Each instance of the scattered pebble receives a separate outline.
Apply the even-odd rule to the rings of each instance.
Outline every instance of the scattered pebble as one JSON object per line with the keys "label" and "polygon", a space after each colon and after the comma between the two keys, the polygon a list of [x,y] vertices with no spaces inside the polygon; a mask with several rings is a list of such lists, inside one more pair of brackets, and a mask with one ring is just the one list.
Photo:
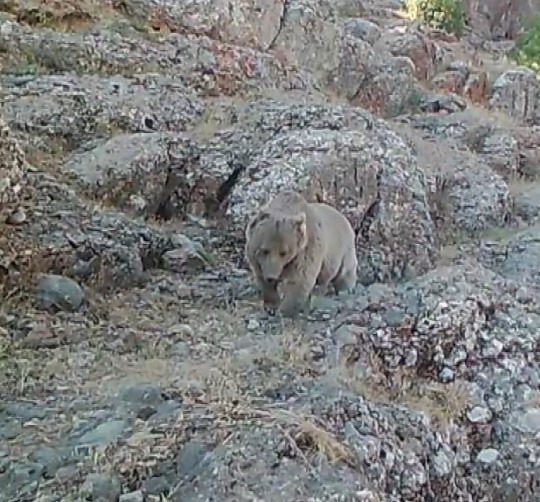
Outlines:
{"label": "scattered pebble", "polygon": [[467,416],[470,422],[475,423],[480,423],[484,424],[489,422],[492,418],[492,414],[489,408],[478,406],[476,406],[467,412]]}
{"label": "scattered pebble", "polygon": [[488,448],[480,451],[477,456],[476,459],[477,462],[487,464],[491,464],[496,461],[499,456],[499,454],[498,450],[492,448]]}
{"label": "scattered pebble", "polygon": [[8,215],[6,219],[6,223],[14,226],[21,225],[26,221],[27,217],[25,212],[23,208],[19,208]]}
{"label": "scattered pebble", "polygon": [[35,291],[35,297],[38,307],[47,310],[53,307],[68,311],[76,311],[83,305],[85,298],[84,292],[78,283],[72,279],[67,277],[56,275],[46,275],[38,281]]}
{"label": "scattered pebble", "polygon": [[138,490],[139,491],[136,491],[120,495],[119,500],[118,502],[144,502],[144,495],[142,491]]}

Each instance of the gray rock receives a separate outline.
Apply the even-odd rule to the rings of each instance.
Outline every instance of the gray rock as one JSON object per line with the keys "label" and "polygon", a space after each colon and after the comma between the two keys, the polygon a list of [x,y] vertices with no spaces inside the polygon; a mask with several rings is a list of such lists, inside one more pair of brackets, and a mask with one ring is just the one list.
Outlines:
{"label": "gray rock", "polygon": [[36,405],[31,403],[5,403],[2,407],[3,410],[13,417],[19,418],[23,421],[27,421],[35,419],[42,419],[46,417],[47,413],[43,406]]}
{"label": "gray rock", "polygon": [[447,454],[443,451],[438,451],[436,455],[434,456],[433,461],[433,468],[435,472],[436,476],[441,477],[447,476],[452,470],[453,466],[451,461]]}
{"label": "gray rock", "polygon": [[133,492],[123,494],[119,496],[118,502],[144,502],[144,495],[142,491],[138,490]]}
{"label": "gray rock", "polygon": [[147,495],[155,496],[156,497],[163,496],[167,497],[173,487],[173,485],[166,476],[152,476],[145,480],[144,485],[143,492]]}
{"label": "gray rock", "polygon": [[495,449],[491,448],[487,448],[480,451],[477,456],[476,459],[477,462],[487,464],[491,464],[495,462],[499,456],[499,451]]}
{"label": "gray rock", "polygon": [[33,451],[30,457],[33,462],[43,465],[43,476],[47,478],[51,478],[55,476],[59,468],[65,466],[69,461],[68,452],[64,449],[59,449],[48,447],[41,447]]}
{"label": "gray rock", "polygon": [[10,493],[14,495],[23,493],[27,491],[33,491],[36,487],[43,473],[43,466],[38,463],[12,463],[4,474],[0,474],[0,484],[3,488],[2,496],[5,494],[4,490],[9,490],[8,495]]}
{"label": "gray rock", "polygon": [[492,89],[492,96],[489,102],[492,106],[525,123],[537,123],[540,116],[538,105],[539,86],[535,74],[531,69],[523,67],[508,70],[498,77],[494,83]]}
{"label": "gray rock", "polygon": [[540,215],[540,185],[535,185],[515,196],[515,209],[517,214],[526,221],[534,220],[536,218]]}
{"label": "gray rock", "polygon": [[122,420],[112,420],[107,422],[100,424],[77,439],[76,438],[76,443],[82,445],[98,445],[105,444],[116,441],[121,436],[127,424]]}
{"label": "gray rock", "polygon": [[22,424],[18,421],[12,421],[4,425],[0,425],[0,438],[7,440],[12,440],[19,436],[22,430]]}
{"label": "gray rock", "polygon": [[35,294],[35,298],[37,303],[40,308],[47,309],[53,307],[68,311],[75,311],[81,308],[85,300],[84,292],[78,283],[72,279],[56,275],[47,275],[40,279],[36,287]]}
{"label": "gray rock", "polygon": [[540,408],[533,408],[526,411],[520,417],[518,423],[520,427],[524,429],[524,430],[533,434],[537,434],[540,430]]}
{"label": "gray rock", "polygon": [[490,421],[492,417],[491,411],[487,408],[479,406],[476,406],[467,412],[467,417],[471,423],[486,423]]}
{"label": "gray rock", "polygon": [[540,259],[540,226],[536,225],[511,235],[507,238],[504,247],[504,255],[502,260],[498,260],[494,267],[496,271],[504,276],[513,280],[522,285],[527,285],[540,286],[540,272],[537,265]]}
{"label": "gray rock", "polygon": [[159,406],[163,401],[162,392],[160,387],[148,384],[143,385],[134,386],[124,389],[120,394],[120,399],[131,404],[151,406]]}
{"label": "gray rock", "polygon": [[194,441],[190,441],[184,445],[176,457],[175,461],[178,475],[183,478],[191,478],[197,475],[205,466],[208,452],[204,444]]}
{"label": "gray rock", "polygon": [[91,497],[91,500],[103,502],[117,502],[121,494],[122,485],[120,479],[115,476],[105,474],[93,473],[88,475],[80,489],[80,493],[82,496]]}
{"label": "gray rock", "polygon": [[345,29],[347,33],[351,35],[359,38],[372,45],[380,38],[381,34],[381,30],[377,24],[368,20],[359,18],[349,19],[345,24]]}

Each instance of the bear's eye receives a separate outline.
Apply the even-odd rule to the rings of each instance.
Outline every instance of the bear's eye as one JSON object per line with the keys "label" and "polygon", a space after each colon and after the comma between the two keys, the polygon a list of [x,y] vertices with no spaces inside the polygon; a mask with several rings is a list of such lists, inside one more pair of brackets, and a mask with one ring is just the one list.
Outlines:
{"label": "bear's eye", "polygon": [[282,258],[286,256],[287,255],[286,251],[281,251],[280,253],[280,257],[282,257]]}
{"label": "bear's eye", "polygon": [[260,253],[263,256],[267,256],[269,254],[269,250],[267,249],[262,249],[261,248]]}

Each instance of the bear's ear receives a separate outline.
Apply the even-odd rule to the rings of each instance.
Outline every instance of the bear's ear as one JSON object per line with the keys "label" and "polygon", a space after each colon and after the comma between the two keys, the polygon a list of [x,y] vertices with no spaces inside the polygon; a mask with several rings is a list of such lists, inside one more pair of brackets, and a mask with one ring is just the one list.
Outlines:
{"label": "bear's ear", "polygon": [[258,211],[258,212],[248,223],[246,230],[246,238],[249,238],[253,230],[258,224],[267,219],[270,217],[270,213],[267,211],[263,209],[262,209]]}

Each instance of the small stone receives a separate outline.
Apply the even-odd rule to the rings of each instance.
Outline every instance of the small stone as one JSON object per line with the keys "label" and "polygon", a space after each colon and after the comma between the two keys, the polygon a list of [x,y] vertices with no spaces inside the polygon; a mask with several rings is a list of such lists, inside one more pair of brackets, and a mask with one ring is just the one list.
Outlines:
{"label": "small stone", "polygon": [[91,497],[92,500],[98,500],[102,502],[116,502],[119,498],[121,494],[121,482],[117,477],[104,474],[94,473],[88,475],[80,490],[81,494],[85,497]]}
{"label": "small stone", "polygon": [[169,493],[171,489],[171,483],[163,476],[154,476],[149,478],[145,481],[143,486],[143,490],[146,495],[154,496],[158,497],[162,495],[166,497]]}
{"label": "small stone", "polygon": [[144,496],[142,492],[143,491],[138,490],[133,492],[120,495],[119,500],[118,502],[144,502]]}
{"label": "small stone", "polygon": [[436,455],[434,456],[433,461],[433,468],[437,476],[442,477],[448,475],[452,470],[452,463],[444,451],[438,451]]}
{"label": "small stone", "polygon": [[20,208],[12,212],[7,216],[6,221],[7,224],[15,226],[23,224],[26,220],[26,214],[24,210],[25,209]]}
{"label": "small stone", "polygon": [[526,411],[523,415],[520,421],[521,427],[527,431],[534,434],[540,432],[540,408],[534,408]]}
{"label": "small stone", "polygon": [[487,423],[491,420],[492,416],[491,411],[487,408],[479,406],[476,406],[467,412],[467,416],[470,422],[475,423]]}
{"label": "small stone", "polygon": [[498,340],[492,340],[491,344],[485,348],[482,352],[483,357],[488,357],[495,358],[501,353],[504,347],[504,344]]}
{"label": "small stone", "polygon": [[440,371],[439,375],[439,379],[443,382],[447,382],[451,381],[454,377],[454,373],[453,372],[450,368],[446,367]]}
{"label": "small stone", "polygon": [[162,403],[163,399],[160,386],[150,385],[138,385],[136,386],[128,387],[121,392],[120,399],[126,402],[141,405],[156,406]]}
{"label": "small stone", "polygon": [[374,43],[380,38],[381,34],[381,30],[378,25],[368,20],[360,18],[354,18],[347,22],[345,27],[348,34],[352,36],[357,37],[372,45]]}
{"label": "small stone", "polygon": [[400,326],[403,321],[405,316],[405,311],[404,313],[401,309],[393,308],[394,307],[387,309],[383,315],[383,319],[388,326],[395,327]]}
{"label": "small stone", "polygon": [[207,453],[206,447],[201,443],[194,441],[190,441],[184,445],[178,454],[175,461],[177,466],[177,472],[180,477],[190,477],[197,475],[201,468],[205,457]]}
{"label": "small stone", "polygon": [[250,331],[255,331],[259,329],[260,328],[260,324],[257,320],[253,319],[249,319],[247,325],[247,329]]}
{"label": "small stone", "polygon": [[46,275],[40,279],[36,287],[35,294],[35,298],[39,308],[47,310],[53,307],[68,311],[76,311],[81,307],[84,301],[85,297],[83,290],[77,282],[67,277],[56,275]]}
{"label": "small stone", "polygon": [[17,421],[13,421],[3,426],[0,426],[0,439],[12,440],[20,436],[22,429],[22,425]]}
{"label": "small stone", "polygon": [[194,332],[191,326],[187,324],[183,323],[182,323],[171,326],[166,333],[170,336],[175,335],[173,336],[186,337],[190,337],[194,336]]}
{"label": "small stone", "polygon": [[408,351],[406,356],[405,359],[405,366],[410,367],[412,367],[416,365],[418,359],[418,355],[416,350],[413,348]]}
{"label": "small stone", "polygon": [[141,420],[146,421],[156,413],[158,411],[154,408],[149,406],[141,408],[138,412],[137,411],[136,417]]}
{"label": "small stone", "polygon": [[477,462],[486,464],[490,464],[496,461],[499,455],[499,454],[498,450],[492,448],[488,448],[480,451],[477,456],[476,459]]}
{"label": "small stone", "polygon": [[125,427],[125,422],[122,420],[111,420],[113,421],[106,422],[99,425],[92,430],[84,434],[78,439],[77,443],[84,445],[95,445],[111,443],[120,437]]}
{"label": "small stone", "polygon": [[46,478],[50,478],[54,477],[60,467],[61,467],[67,463],[66,452],[60,451],[56,449],[48,447],[44,447],[34,450],[31,455],[31,460],[42,465],[43,465],[43,476]]}

